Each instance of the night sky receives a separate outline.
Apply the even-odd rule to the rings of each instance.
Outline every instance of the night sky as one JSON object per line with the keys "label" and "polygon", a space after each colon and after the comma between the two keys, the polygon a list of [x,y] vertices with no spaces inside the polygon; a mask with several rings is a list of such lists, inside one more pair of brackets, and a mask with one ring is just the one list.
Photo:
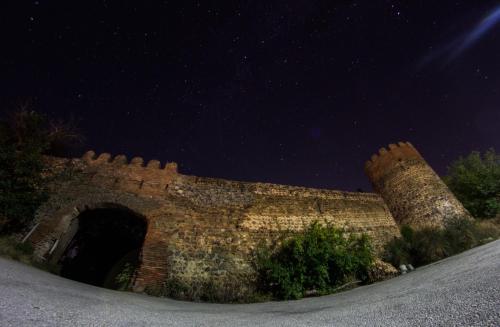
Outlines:
{"label": "night sky", "polygon": [[267,182],[344,190],[371,189],[363,170],[364,162],[382,146],[399,141],[411,141],[441,176],[450,161],[473,150],[500,149],[500,22],[500,1],[325,1],[302,0],[269,1],[1,1],[0,90],[2,109],[8,108],[20,98],[31,97],[35,110],[66,119],[75,115],[87,140],[84,148],[102,152],[177,162],[181,173],[238,180]]}

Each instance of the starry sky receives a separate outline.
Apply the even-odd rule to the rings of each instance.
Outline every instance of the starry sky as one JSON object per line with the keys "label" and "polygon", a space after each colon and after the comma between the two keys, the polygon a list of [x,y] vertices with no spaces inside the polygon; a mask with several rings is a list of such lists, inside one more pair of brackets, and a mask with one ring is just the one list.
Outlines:
{"label": "starry sky", "polygon": [[31,97],[35,109],[52,117],[77,118],[87,141],[83,149],[176,162],[181,173],[248,181],[255,181],[355,191],[359,188],[370,192],[371,187],[363,172],[364,162],[382,146],[399,141],[411,141],[441,176],[451,161],[474,150],[500,149],[500,27],[497,23],[500,1],[336,1],[330,0],[222,1],[48,1],[3,1],[0,10],[0,35],[3,41],[0,56],[0,103],[3,111],[20,98]]}

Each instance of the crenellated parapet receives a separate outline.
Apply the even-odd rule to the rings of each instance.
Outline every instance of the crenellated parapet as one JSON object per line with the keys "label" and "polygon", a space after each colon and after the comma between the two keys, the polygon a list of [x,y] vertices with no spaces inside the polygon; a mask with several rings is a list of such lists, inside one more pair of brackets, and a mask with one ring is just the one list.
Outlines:
{"label": "crenellated parapet", "polygon": [[102,153],[98,155],[93,151],[87,151],[80,159],[75,159],[81,163],[82,171],[90,180],[92,184],[102,187],[113,189],[117,189],[138,194],[153,195],[159,195],[164,194],[173,178],[178,174],[177,169],[177,164],[174,162],[169,162],[162,165],[160,161],[156,160],[151,160],[146,163],[142,157],[134,157],[129,161],[127,157],[121,154],[114,156],[108,153]]}
{"label": "crenellated parapet", "polygon": [[111,166],[126,166],[140,168],[144,168],[158,170],[163,170],[177,173],[177,164],[174,162],[167,162],[162,168],[161,162],[157,160],[149,160],[145,166],[143,157],[134,157],[128,162],[126,155],[117,155],[114,157],[109,153],[102,153],[98,155],[93,151],[91,150],[85,153],[82,157],[83,161],[91,165],[102,165],[109,164],[111,168]]}
{"label": "crenellated parapet", "polygon": [[396,144],[389,144],[388,149],[382,148],[365,163],[365,172],[369,178],[375,191],[380,194],[388,206],[393,216],[399,224],[408,224],[415,227],[430,226],[442,226],[447,219],[458,216],[470,216],[462,205],[455,197],[441,179],[427,163],[411,143],[407,142],[400,142]]}
{"label": "crenellated parapet", "polygon": [[404,163],[415,161],[425,163],[425,161],[418,151],[414,147],[410,142],[399,142],[396,144],[389,144],[387,149],[384,147],[380,148],[377,154],[373,154],[370,159],[365,164],[365,172],[372,182],[376,181],[386,174],[389,171],[396,167],[400,167]]}

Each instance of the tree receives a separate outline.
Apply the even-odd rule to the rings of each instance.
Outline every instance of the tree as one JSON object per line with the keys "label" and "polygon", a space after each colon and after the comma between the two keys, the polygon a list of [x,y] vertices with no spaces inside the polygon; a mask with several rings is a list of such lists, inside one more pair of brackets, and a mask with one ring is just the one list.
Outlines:
{"label": "tree", "polygon": [[28,144],[35,145],[40,148],[43,154],[59,156],[67,156],[74,147],[84,142],[84,138],[81,132],[77,126],[76,120],[73,118],[66,121],[59,119],[50,119],[44,115],[30,109],[31,104],[27,103],[20,106],[18,110],[12,111],[7,113],[4,118],[0,120],[0,137],[8,142],[13,143],[18,147]]}
{"label": "tree", "polygon": [[500,155],[496,154],[493,148],[481,155],[478,151],[471,152],[466,158],[461,157],[452,163],[448,169],[448,175],[444,177],[444,180],[451,190],[469,212],[476,218],[488,218],[495,217],[500,211]]}
{"label": "tree", "polygon": [[27,106],[11,113],[0,122],[0,233],[12,232],[24,228],[34,217],[34,213],[39,206],[47,197],[44,187],[42,172],[44,168],[43,161],[43,154],[53,154],[55,150],[61,151],[65,145],[83,140],[77,130],[68,125],[61,122],[54,123],[42,115],[34,111],[27,110]]}
{"label": "tree", "polygon": [[4,121],[1,126],[0,151],[0,232],[10,232],[20,229],[32,218],[37,207],[41,204],[45,197],[42,188],[42,153],[47,147],[47,142],[40,133],[41,116],[22,113],[22,121],[16,121],[17,126]]}

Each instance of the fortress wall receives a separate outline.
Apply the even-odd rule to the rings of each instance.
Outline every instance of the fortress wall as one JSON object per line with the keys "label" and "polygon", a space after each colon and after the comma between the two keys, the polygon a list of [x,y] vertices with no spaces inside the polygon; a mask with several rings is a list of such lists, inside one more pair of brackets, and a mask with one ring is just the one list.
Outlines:
{"label": "fortress wall", "polygon": [[[229,276],[252,276],[253,272],[249,257],[261,242],[268,243],[280,235],[280,231],[299,231],[314,221],[326,222],[354,233],[365,233],[370,236],[377,251],[381,251],[383,243],[399,235],[399,230],[387,207],[379,195],[368,193],[356,193],[314,189],[272,184],[229,181],[220,179],[189,176],[178,174],[172,180],[163,199],[162,205],[149,220],[156,231],[156,237],[159,245],[157,251],[163,253],[165,259],[166,275],[188,281],[210,278],[223,279]],[[155,277],[139,276],[139,283],[150,284]]]}
{"label": "fortress wall", "polygon": [[96,157],[93,152],[89,152],[81,159],[47,158],[54,174],[68,168],[69,174],[51,184],[51,199],[38,211],[37,221],[41,223],[30,238],[39,257],[46,257],[49,250],[58,240],[61,247],[67,243],[71,223],[83,210],[116,205],[128,208],[148,220],[148,229],[142,250],[142,264],[137,277],[135,287],[137,291],[156,284],[169,276],[188,280],[211,277],[222,278],[229,275],[251,275],[253,271],[248,257],[260,242],[269,242],[277,236],[281,230],[299,231],[314,221],[327,222],[353,233],[367,233],[372,239],[377,251],[388,240],[400,233],[386,205],[378,194],[345,192],[263,183],[242,182],[211,178],[204,178],[179,174],[174,163],[163,166],[157,161],[150,161],[146,166],[140,158],[129,161],[123,156],[111,157],[108,153]]}
{"label": "fortress wall", "polygon": [[[139,291],[174,277],[188,282],[209,278],[213,279],[236,278],[248,281],[254,273],[249,256],[260,242],[272,242],[282,231],[300,231],[314,221],[332,224],[351,233],[365,233],[370,236],[377,251],[381,250],[384,243],[399,234],[397,223],[418,226],[441,226],[446,218],[455,215],[469,215],[465,209],[412,145],[400,142],[381,149],[364,166],[376,193],[356,193],[263,183],[242,182],[178,174],[175,162],[164,165],[154,159],[145,164],[142,158],[136,157],[129,162],[125,156],[112,156],[106,153],[97,156],[91,150],[80,159],[46,158],[50,168],[47,174],[56,176],[50,184],[50,199],[38,210],[36,220],[39,224],[29,240],[35,247],[36,255],[55,261],[75,231],[75,222],[80,212],[90,209],[115,206],[128,208],[148,221],[148,228],[142,250],[142,263],[135,282],[135,289]],[[51,248],[56,248],[51,257],[49,253]]]}
{"label": "fortress wall", "polygon": [[376,246],[380,246],[386,241],[399,233],[396,224],[383,200],[379,195],[370,193],[358,193],[316,189],[264,183],[237,182],[211,178],[203,178],[191,176],[178,175],[172,182],[168,191],[170,196],[185,199],[195,211],[207,212],[207,209],[217,212],[218,217],[227,216],[231,219],[227,222],[236,227],[235,231],[244,234],[250,240],[248,247],[241,250],[247,252],[252,249],[252,244],[281,230],[299,231],[314,221],[326,222],[353,232],[364,232],[371,236]]}
{"label": "fortress wall", "polygon": [[442,180],[426,162],[416,149],[409,143],[400,142],[396,145],[390,144],[389,149],[381,148],[378,154],[373,155],[370,161],[365,164],[365,171],[372,183],[374,190],[382,196],[394,217],[399,224],[408,224],[415,227],[432,226],[442,226],[445,220],[454,216],[469,216],[468,212],[454,196]]}

